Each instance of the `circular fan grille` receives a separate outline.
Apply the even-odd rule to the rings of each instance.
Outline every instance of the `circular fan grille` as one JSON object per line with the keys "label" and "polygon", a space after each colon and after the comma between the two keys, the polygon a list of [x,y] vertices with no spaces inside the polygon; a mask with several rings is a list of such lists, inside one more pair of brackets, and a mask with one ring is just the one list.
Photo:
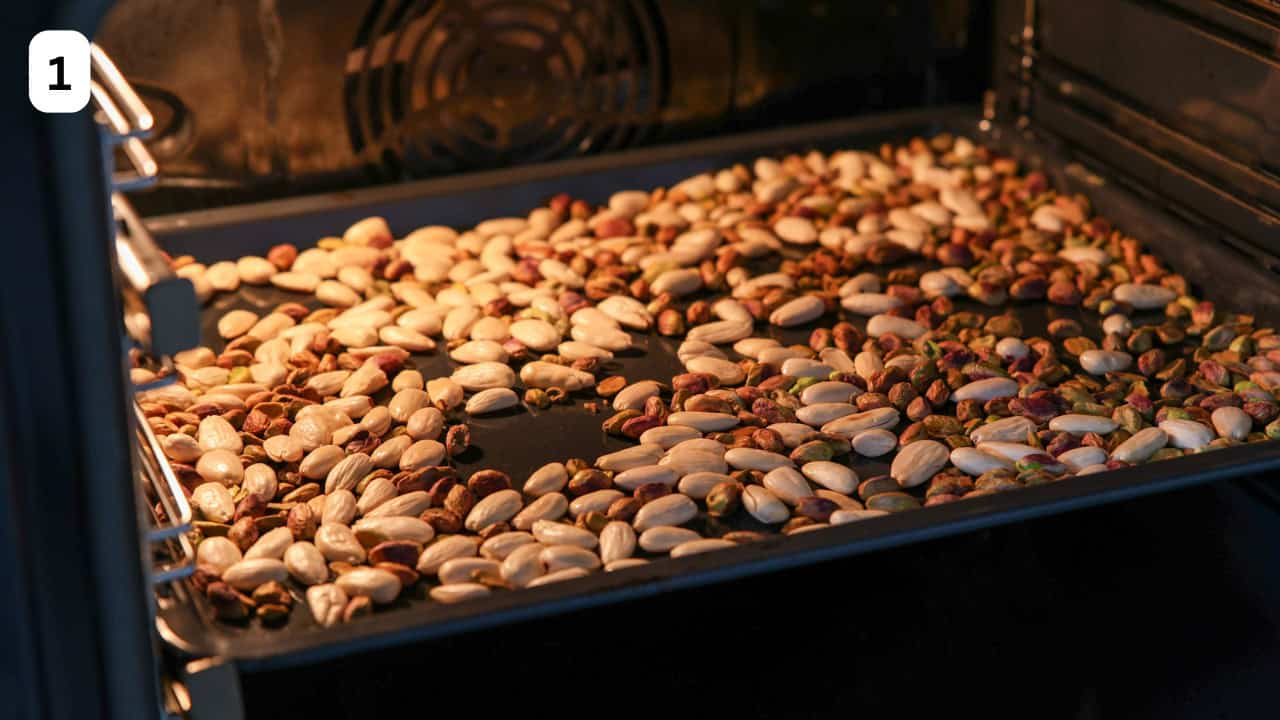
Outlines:
{"label": "circular fan grille", "polygon": [[657,15],[647,0],[392,0],[372,4],[347,61],[347,110],[355,152],[395,174],[421,175],[498,166],[587,153],[635,144],[655,124],[665,91],[665,55]]}

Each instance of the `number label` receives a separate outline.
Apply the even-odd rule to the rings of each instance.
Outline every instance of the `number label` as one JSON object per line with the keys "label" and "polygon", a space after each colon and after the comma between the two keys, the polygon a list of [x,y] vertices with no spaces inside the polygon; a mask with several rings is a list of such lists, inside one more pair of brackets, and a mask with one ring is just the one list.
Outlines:
{"label": "number label", "polygon": [[86,107],[90,98],[90,45],[85,36],[78,32],[69,30],[47,30],[36,34],[29,43],[28,86],[29,100],[37,110],[47,113],[75,113]]}
{"label": "number label", "polygon": [[49,90],[54,91],[72,91],[72,86],[66,83],[64,77],[65,67],[65,57],[59,56],[49,60],[49,65],[55,68],[56,76],[56,81],[49,86]]}

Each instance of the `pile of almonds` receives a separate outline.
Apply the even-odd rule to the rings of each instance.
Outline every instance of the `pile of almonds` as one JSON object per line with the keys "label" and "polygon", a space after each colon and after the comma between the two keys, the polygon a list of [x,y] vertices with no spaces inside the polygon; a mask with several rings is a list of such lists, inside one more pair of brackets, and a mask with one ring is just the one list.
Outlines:
{"label": "pile of almonds", "polygon": [[[522,217],[489,219],[464,232],[432,225],[396,239],[384,219],[370,217],[307,250],[279,244],[266,255],[205,266],[186,256],[172,261],[204,300],[267,284],[299,295],[265,314],[235,308],[217,319],[217,342],[174,357],[178,383],[140,393],[138,400],[198,513],[196,586],[222,620],[284,621],[300,597],[317,623],[328,627],[413,593],[446,603],[749,543],[769,533],[796,533],[1279,436],[1280,335],[1193,296],[1186,280],[1092,211],[1086,198],[1055,193],[1040,172],[1019,174],[1017,162],[963,138],[943,135],[877,151],[796,154],[691,177],[666,190],[617,192],[603,208],[560,195]],[[491,468],[461,476],[456,458],[471,445],[469,418],[582,401],[580,412],[608,412],[603,430],[636,443],[593,460],[553,458],[518,480]],[[677,377],[627,379],[615,373],[619,361],[651,333],[679,340]],[[456,364],[450,375],[425,376],[413,359],[444,353]],[[1033,304],[1049,308],[1047,327],[1025,328],[1013,308]],[[136,355],[132,380],[144,384],[165,373],[153,359]],[[888,473],[862,478],[850,464],[883,457]],[[782,344],[798,330],[808,343]]]}

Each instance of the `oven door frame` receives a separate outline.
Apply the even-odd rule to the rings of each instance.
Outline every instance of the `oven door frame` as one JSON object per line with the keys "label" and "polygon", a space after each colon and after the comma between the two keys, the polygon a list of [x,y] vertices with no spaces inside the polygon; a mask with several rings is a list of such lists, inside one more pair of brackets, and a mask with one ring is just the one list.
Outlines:
{"label": "oven door frame", "polygon": [[[146,718],[163,716],[152,616],[155,598],[146,579],[138,503],[130,451],[125,353],[113,244],[109,240],[107,188],[99,131],[89,109],[66,115],[44,115],[17,96],[2,142],[9,178],[1,203],[7,205],[6,278],[0,287],[0,463],[0,637],[10,638],[9,672],[0,673],[0,690],[6,691],[6,718]],[[6,68],[16,71],[27,66],[26,47],[35,33],[48,29],[74,29],[91,38],[110,4],[109,0],[64,0],[51,3],[14,3],[3,29]]]}

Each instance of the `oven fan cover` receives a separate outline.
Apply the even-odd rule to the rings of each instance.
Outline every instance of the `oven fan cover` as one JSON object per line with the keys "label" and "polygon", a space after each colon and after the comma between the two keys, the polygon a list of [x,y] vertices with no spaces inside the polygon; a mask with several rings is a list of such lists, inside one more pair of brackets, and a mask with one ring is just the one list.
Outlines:
{"label": "oven fan cover", "polygon": [[366,13],[346,62],[345,106],[353,149],[376,174],[413,177],[539,161],[616,149],[637,144],[656,128],[667,89],[667,56],[659,13],[649,1],[629,0],[377,0]]}

